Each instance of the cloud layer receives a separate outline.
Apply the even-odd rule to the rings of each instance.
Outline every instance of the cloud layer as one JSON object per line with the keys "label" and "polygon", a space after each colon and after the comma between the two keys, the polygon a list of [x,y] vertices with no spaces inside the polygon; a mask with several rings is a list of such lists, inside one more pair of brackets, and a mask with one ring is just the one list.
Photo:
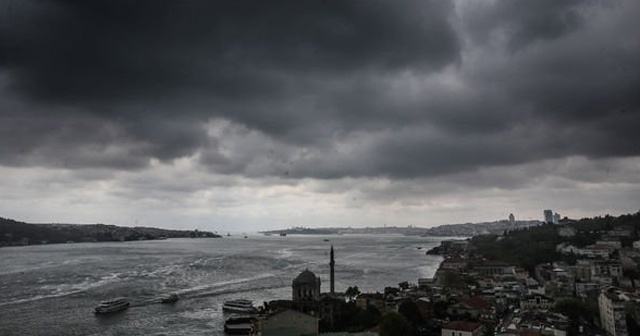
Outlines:
{"label": "cloud layer", "polygon": [[[196,196],[208,179],[234,180],[234,189],[249,185],[256,190],[295,185],[313,193],[359,194],[362,200],[394,199],[400,202],[430,194],[429,185],[461,203],[467,191],[526,190],[540,180],[559,179],[579,183],[586,178],[590,184],[610,183],[637,191],[638,177],[632,168],[640,153],[640,44],[636,36],[640,6],[634,1],[336,1],[280,1],[276,4],[259,1],[19,1],[0,1],[0,166],[12,171],[69,172],[71,180],[107,181],[119,185],[124,174],[133,174],[164,189],[167,197],[175,190],[156,179],[159,173],[174,175],[185,161],[195,179],[184,178],[180,189]],[[144,184],[131,184],[121,196],[128,199],[145,192]],[[581,161],[581,171],[561,172],[550,166]],[[419,192],[395,190],[391,185],[417,185]],[[608,203],[601,210],[628,211]],[[378,181],[394,182],[381,189],[372,188]],[[603,179],[600,172],[620,168]],[[214,208],[225,202],[213,199]]]}

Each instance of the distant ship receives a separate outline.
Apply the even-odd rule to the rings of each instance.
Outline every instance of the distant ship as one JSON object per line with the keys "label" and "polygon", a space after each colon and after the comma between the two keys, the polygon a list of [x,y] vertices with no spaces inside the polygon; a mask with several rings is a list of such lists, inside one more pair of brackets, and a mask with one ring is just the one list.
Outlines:
{"label": "distant ship", "polygon": [[252,301],[244,299],[237,299],[233,300],[224,301],[223,306],[223,312],[239,313],[243,313],[247,314],[256,313],[257,309],[253,306]]}
{"label": "distant ship", "polygon": [[125,298],[114,298],[114,299],[102,301],[95,309],[95,314],[102,314],[115,312],[127,309],[130,305],[129,301]]}
{"label": "distant ship", "polygon": [[287,236],[287,234],[283,232],[278,235],[285,237],[283,236]]}

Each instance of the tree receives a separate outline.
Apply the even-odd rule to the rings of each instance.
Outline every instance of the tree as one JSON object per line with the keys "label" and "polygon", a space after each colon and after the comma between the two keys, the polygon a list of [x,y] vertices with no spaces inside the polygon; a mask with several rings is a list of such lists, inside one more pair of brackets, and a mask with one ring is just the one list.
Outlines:
{"label": "tree", "polygon": [[410,300],[405,300],[399,305],[398,312],[409,321],[413,328],[414,329],[421,325],[423,321],[416,303]]}
{"label": "tree", "polygon": [[345,295],[349,302],[353,300],[361,293],[357,285],[352,287],[347,287],[349,288],[345,291]]}
{"label": "tree", "polygon": [[412,329],[410,324],[401,314],[394,312],[387,312],[382,318],[380,325],[380,336],[410,336],[412,333]]}

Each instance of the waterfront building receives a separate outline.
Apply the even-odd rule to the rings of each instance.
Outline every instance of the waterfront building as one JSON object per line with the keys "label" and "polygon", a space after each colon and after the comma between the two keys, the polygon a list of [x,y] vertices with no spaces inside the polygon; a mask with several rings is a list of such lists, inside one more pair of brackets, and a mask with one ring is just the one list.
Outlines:
{"label": "waterfront building", "polygon": [[543,211],[544,221],[546,223],[553,223],[553,211],[548,209]]}
{"label": "waterfront building", "polygon": [[460,271],[466,268],[469,260],[456,257],[451,257],[443,260],[440,265],[440,268],[445,269],[451,269]]}

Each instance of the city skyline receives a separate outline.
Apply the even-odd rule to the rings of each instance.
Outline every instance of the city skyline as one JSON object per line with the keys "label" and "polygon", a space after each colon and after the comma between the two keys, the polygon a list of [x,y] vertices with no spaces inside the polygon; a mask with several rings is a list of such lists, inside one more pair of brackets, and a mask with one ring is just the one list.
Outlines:
{"label": "city skyline", "polygon": [[637,40],[639,4],[633,0],[599,1],[385,1],[239,2],[11,1],[0,1],[0,216],[27,222],[91,223],[218,231],[252,231],[291,227],[431,226],[508,219],[511,213],[519,220],[541,220],[544,208],[570,218],[637,213],[640,196],[640,100],[640,45]]}

